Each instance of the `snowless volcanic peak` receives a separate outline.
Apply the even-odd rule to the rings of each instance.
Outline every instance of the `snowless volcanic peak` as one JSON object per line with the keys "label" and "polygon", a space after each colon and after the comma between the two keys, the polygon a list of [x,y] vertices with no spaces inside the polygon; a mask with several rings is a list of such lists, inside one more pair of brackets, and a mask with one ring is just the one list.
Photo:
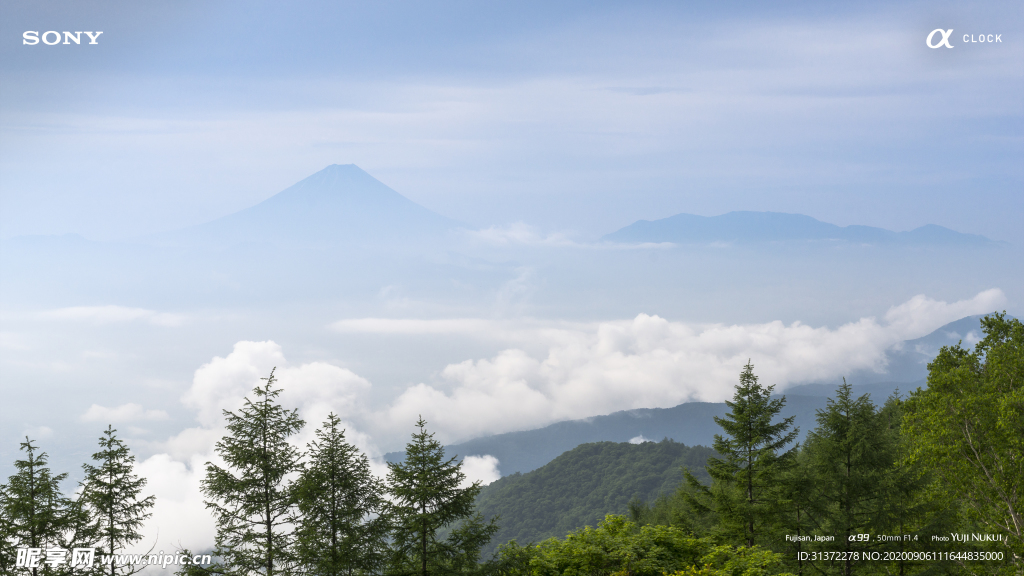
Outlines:
{"label": "snowless volcanic peak", "polygon": [[414,237],[437,236],[461,225],[407,199],[353,164],[329,166],[256,205],[205,224],[186,229],[159,240],[172,242],[229,244],[270,242],[277,243],[351,243],[370,242],[377,243]]}

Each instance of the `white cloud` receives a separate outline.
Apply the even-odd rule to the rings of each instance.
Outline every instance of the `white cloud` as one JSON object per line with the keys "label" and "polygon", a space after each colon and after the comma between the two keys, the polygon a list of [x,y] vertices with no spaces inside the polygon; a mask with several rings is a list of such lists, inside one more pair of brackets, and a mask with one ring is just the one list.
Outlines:
{"label": "white cloud", "polygon": [[34,441],[41,439],[46,439],[50,438],[54,435],[54,431],[52,428],[45,426],[38,426],[25,429],[22,433],[22,437],[27,437]]}
{"label": "white cloud", "polygon": [[[426,319],[402,318],[355,318],[339,320],[329,325],[329,329],[343,333],[418,335],[461,335],[500,341],[529,343],[537,341],[539,335],[546,339],[555,338],[566,330],[584,330],[597,324],[592,323],[549,321],[543,321],[526,318],[504,319],[456,318]],[[517,279],[513,279],[503,287],[498,299],[499,306],[510,306],[518,295],[527,289],[518,290],[508,284],[517,284]]]}
{"label": "white cloud", "polygon": [[257,342],[243,341],[235,344],[233,351],[224,358],[216,357],[196,370],[192,385],[182,398],[185,405],[197,411],[197,419],[203,427],[214,427],[220,425],[223,419],[222,410],[236,410],[242,406],[244,397],[255,387],[261,383],[260,378],[267,377],[273,367],[284,364],[285,360],[279,345],[271,341]]}
{"label": "white cloud", "polygon": [[295,439],[295,443],[302,446],[315,439],[315,434],[332,411],[342,420],[341,428],[345,430],[346,441],[354,445],[372,458],[381,454],[369,435],[360,432],[354,422],[360,421],[367,411],[362,401],[371,388],[370,382],[348,370],[322,362],[314,362],[295,367],[286,367],[278,370],[277,376],[283,391],[280,397],[282,405],[296,408],[306,424],[302,431]]}
{"label": "white cloud", "polygon": [[181,325],[186,318],[182,315],[161,312],[140,308],[134,308],[112,305],[103,306],[83,306],[59,308],[42,312],[40,316],[45,319],[65,321],[86,321],[101,324],[120,323],[142,321],[158,326],[172,327]]}
{"label": "white cloud", "polygon": [[211,459],[209,455],[200,453],[193,455],[184,462],[176,459],[168,454],[157,454],[138,464],[135,472],[148,481],[143,493],[156,495],[151,518],[144,524],[144,537],[135,547],[137,552],[148,550],[151,545],[155,550],[175,550],[179,545],[194,551],[210,550],[214,545],[215,524],[210,513],[206,508],[201,490],[201,481],[205,474],[205,463]]}
{"label": "white cloud", "polygon": [[370,387],[370,382],[346,369],[321,362],[314,362],[295,367],[288,366],[280,346],[272,341],[257,342],[243,341],[235,344],[232,352],[225,357],[216,357],[196,371],[192,385],[183,397],[183,404],[197,411],[197,419],[204,428],[214,428],[223,425],[223,410],[237,411],[255,387],[260,386],[274,368],[278,387],[282,389],[279,400],[283,405],[298,408],[301,416],[316,425],[323,421],[331,410],[342,416],[361,412],[360,398]]}
{"label": "white cloud", "polygon": [[377,416],[380,434],[422,415],[447,443],[483,435],[542,426],[549,423],[634,408],[673,406],[686,401],[722,401],[730,397],[742,366],[750,359],[762,381],[782,389],[794,384],[833,380],[857,370],[885,371],[886,349],[906,339],[923,336],[944,324],[967,315],[989,312],[1004,298],[1000,290],[984,291],[970,300],[948,303],[919,296],[889,310],[883,323],[869,317],[834,328],[808,326],[798,322],[786,325],[779,321],[752,325],[691,325],[642,314],[629,321],[603,322],[589,327],[536,330],[535,339],[548,345],[541,356],[514,347],[489,358],[451,364],[442,371],[444,383],[412,385]]}
{"label": "white cloud", "polygon": [[462,463],[462,472],[467,476],[463,483],[463,487],[467,486],[477,481],[484,485],[490,484],[501,477],[499,470],[499,460],[495,457],[491,455],[475,456],[465,456]]}
{"label": "white cloud", "polygon": [[891,308],[885,315],[885,319],[894,331],[902,335],[900,339],[912,339],[932,331],[939,326],[967,316],[991,312],[1005,305],[1006,297],[1000,289],[994,288],[979,293],[974,298],[949,304],[945,302],[932,300],[923,295],[917,295],[905,303]]}
{"label": "white cloud", "polygon": [[671,242],[588,242],[573,240],[569,232],[558,232],[543,234],[539,228],[520,222],[503,226],[492,226],[486,229],[461,231],[470,239],[487,245],[505,247],[524,246],[569,247],[582,249],[603,250],[636,250],[667,249],[677,246]]}
{"label": "white cloud", "polygon": [[163,442],[155,443],[151,446],[153,452],[162,454],[180,462],[188,462],[194,455],[209,455],[213,454],[216,442],[224,436],[225,431],[223,427],[210,428],[195,427],[185,429]]}
{"label": "white cloud", "polygon": [[536,246],[582,246],[576,242],[570,239],[566,233],[554,233],[543,235],[538,228],[521,222],[517,222],[506,226],[492,226],[486,229],[474,230],[464,230],[463,233],[471,239],[490,245],[503,246],[517,245]]}
{"label": "white cloud", "polygon": [[168,414],[162,410],[145,410],[141,405],[133,403],[127,403],[110,409],[93,403],[89,408],[80,418],[84,422],[100,422],[112,424],[118,423],[144,421],[169,420]]}
{"label": "white cloud", "polygon": [[652,440],[646,438],[641,434],[630,439],[628,443],[635,444],[641,444],[647,442],[652,442]]}
{"label": "white cloud", "polygon": [[488,331],[495,324],[487,320],[466,318],[448,319],[396,319],[374,318],[340,320],[331,324],[330,329],[345,333],[413,334],[454,334],[467,333],[474,334]]}
{"label": "white cloud", "polygon": [[22,352],[30,350],[31,347],[27,345],[23,336],[12,332],[0,332],[0,349],[8,350],[16,352]]}

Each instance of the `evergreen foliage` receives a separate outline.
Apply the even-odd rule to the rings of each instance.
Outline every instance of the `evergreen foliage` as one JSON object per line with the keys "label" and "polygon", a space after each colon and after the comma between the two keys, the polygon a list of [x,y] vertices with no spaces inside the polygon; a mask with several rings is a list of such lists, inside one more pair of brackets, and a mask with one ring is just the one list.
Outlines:
{"label": "evergreen foliage", "polygon": [[[652,501],[632,500],[629,504],[629,518],[639,524],[668,525],[675,526],[697,536],[708,536],[717,532],[716,517],[705,510],[698,510],[690,503],[699,494],[687,481],[680,483],[674,493],[660,495]],[[690,472],[702,482],[709,482],[706,471],[702,468]],[[694,447],[699,449],[712,450],[701,447]]]}
{"label": "evergreen foliage", "polygon": [[252,390],[256,401],[247,398],[238,414],[225,410],[227,435],[216,443],[216,452],[226,464],[226,469],[208,462],[202,489],[217,524],[216,555],[223,559],[225,572],[237,576],[288,574],[294,570],[293,540],[294,490],[287,477],[300,470],[300,452],[287,442],[288,438],[299,431],[304,424],[295,410],[288,411],[275,402],[281,390],[274,387],[276,381],[273,369],[263,385]]}
{"label": "evergreen foliage", "polygon": [[314,576],[339,576],[343,574],[374,573],[383,566],[388,528],[382,482],[372,474],[367,456],[346,441],[339,417],[332,412],[317,433],[317,440],[308,445],[309,463],[298,479],[295,492],[297,504],[296,527],[296,558],[304,573]]}
{"label": "evergreen foliage", "polygon": [[[780,504],[775,528],[763,536],[762,547],[782,554],[783,563],[796,574],[842,574],[865,573],[892,574],[941,573],[949,569],[948,561],[898,556],[893,560],[854,565],[834,557],[813,557],[813,552],[896,553],[903,551],[928,552],[950,551],[950,546],[931,538],[948,534],[953,528],[950,502],[937,489],[929,470],[905,457],[909,440],[903,428],[903,403],[896,394],[880,409],[865,395],[853,399],[851,387],[844,382],[818,416],[818,426],[808,434],[808,442],[794,452],[790,463],[774,481]],[[651,503],[631,503],[631,515],[646,522],[676,526],[698,535],[708,535],[725,544],[747,545],[743,534],[723,528],[714,497],[715,477],[709,487],[689,479],[674,496],[660,498]],[[735,467],[736,478],[744,478],[742,467]],[[806,560],[799,554],[810,553]]]}
{"label": "evergreen foliage", "polygon": [[12,576],[15,572],[15,568],[17,556],[17,550],[14,544],[14,536],[17,524],[13,518],[8,517],[5,506],[7,495],[7,488],[6,484],[0,484],[0,576]]}
{"label": "evergreen foliage", "polygon": [[[457,457],[445,459],[443,447],[425,427],[426,423],[421,417],[417,423],[418,430],[406,447],[406,460],[401,463],[389,463],[388,491],[392,498],[391,517],[393,525],[391,571],[396,574],[417,574],[421,576],[477,572],[481,550],[497,529],[495,522],[484,522],[480,516],[474,514],[474,500],[481,489],[478,481],[463,489],[464,475]],[[445,539],[441,532],[448,530],[448,535]]]}
{"label": "evergreen foliage", "polygon": [[[810,473],[810,453],[805,449],[798,449],[794,459],[794,463],[779,479],[783,504],[781,511],[780,519],[783,529],[770,546],[772,550],[783,552],[788,564],[798,576],[805,574],[805,568],[810,569],[801,554],[814,547],[802,538],[814,536],[816,527],[813,507],[815,500],[811,497],[815,489],[815,479]],[[788,534],[794,537],[788,539],[782,534]]]}
{"label": "evergreen foliage", "polygon": [[[892,487],[887,476],[895,460],[894,446],[875,405],[867,394],[854,399],[849,385],[844,380],[837,390],[836,396],[818,416],[818,427],[808,435],[805,447],[808,455],[806,471],[813,481],[809,495],[812,524],[817,533],[832,535],[837,539],[834,549],[845,553],[879,547],[879,541],[860,542],[850,537],[857,534],[877,534],[885,532],[884,511],[887,487]],[[852,555],[846,555],[839,566],[839,573],[849,576],[853,568]]]}
{"label": "evergreen foliage", "polygon": [[[19,447],[25,454],[24,458],[15,461],[16,473],[10,477],[0,493],[0,516],[6,517],[4,538],[11,545],[4,553],[6,563],[7,555],[14,552],[13,548],[42,548],[57,547],[68,549],[84,543],[86,518],[80,503],[64,495],[59,486],[67,477],[67,473],[52,474],[48,466],[47,453],[41,453],[28,437]],[[64,566],[52,566],[41,561],[39,566],[29,570],[32,576],[60,574],[65,570]],[[16,569],[12,563],[3,567],[9,573],[15,573]]]}
{"label": "evergreen foliage", "polygon": [[753,371],[753,365],[748,362],[742,372],[732,401],[726,403],[730,410],[724,418],[714,418],[727,435],[715,435],[714,450],[721,456],[708,458],[706,469],[712,480],[711,486],[704,486],[690,472],[685,475],[692,492],[683,495],[696,511],[715,514],[720,535],[731,541],[742,541],[749,547],[773,538],[784,506],[784,495],[779,481],[793,464],[794,449],[782,450],[797,437],[798,430],[792,429],[793,417],[773,422],[784,406],[784,399],[770,398],[774,386],[762,387]]}
{"label": "evergreen foliage", "polygon": [[7,516],[3,506],[6,496],[6,485],[0,485],[0,576],[13,576],[15,572],[17,553],[13,538],[17,525],[14,519]]}
{"label": "evergreen foliage", "polygon": [[[147,480],[139,477],[133,473],[134,457],[124,443],[114,435],[116,431],[110,425],[99,440],[101,450],[92,456],[97,465],[84,464],[85,478],[82,483],[83,490],[81,498],[89,518],[90,531],[97,545],[97,554],[115,554],[142,538],[139,532],[144,521],[152,515],[148,511],[155,503],[155,496],[139,498]],[[140,570],[127,566],[117,566],[112,562],[109,567],[100,567],[104,572],[114,576],[118,574],[131,574]]]}

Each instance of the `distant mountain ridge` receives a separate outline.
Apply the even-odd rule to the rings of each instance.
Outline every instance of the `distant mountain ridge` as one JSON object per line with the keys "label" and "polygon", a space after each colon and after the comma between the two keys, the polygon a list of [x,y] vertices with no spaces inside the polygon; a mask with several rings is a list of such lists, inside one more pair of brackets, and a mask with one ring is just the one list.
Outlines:
{"label": "distant mountain ridge", "polygon": [[[257,204],[206,223],[172,231],[147,235],[125,243],[212,248],[253,245],[381,246],[402,244],[409,245],[442,238],[452,231],[473,227],[434,212],[410,200],[381,182],[354,164],[332,164]],[[837,226],[805,215],[773,212],[735,211],[723,215],[708,217],[684,213],[653,221],[641,220],[601,237],[601,242],[699,244],[810,241],[839,241],[864,244],[904,245],[981,246],[1000,244],[981,235],[967,234],[930,224],[903,233],[864,225]],[[70,235],[49,237],[12,237],[16,246],[70,244]]]}
{"label": "distant mountain ridge", "polygon": [[[688,402],[669,408],[654,408],[625,410],[606,415],[555,423],[539,429],[488,436],[445,447],[446,454],[462,456],[489,454],[498,458],[500,474],[526,473],[541,467],[565,452],[585,443],[601,442],[658,441],[666,439],[692,446],[710,446],[714,440],[714,435],[721,432],[714,421],[714,417],[722,417],[729,411],[725,403]],[[796,417],[796,425],[801,427],[802,433],[812,428],[816,411],[825,407],[826,397],[788,395],[782,415]],[[402,458],[401,453],[392,453],[385,456],[394,459]]]}
{"label": "distant mountain ridge", "polygon": [[789,241],[840,241],[869,244],[921,245],[925,244],[982,246],[996,243],[984,236],[960,233],[940,226],[929,224],[907,232],[897,232],[869,226],[853,225],[843,227],[823,222],[806,215],[770,212],[736,211],[717,216],[709,217],[683,213],[654,221],[640,220],[602,237],[601,241],[623,243],[663,243],[692,244],[722,242],[751,243]]}

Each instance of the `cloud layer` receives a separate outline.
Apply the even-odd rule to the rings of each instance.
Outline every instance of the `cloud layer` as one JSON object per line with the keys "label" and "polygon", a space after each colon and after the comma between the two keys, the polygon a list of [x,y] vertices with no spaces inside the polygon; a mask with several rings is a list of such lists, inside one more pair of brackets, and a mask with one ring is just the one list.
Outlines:
{"label": "cloud layer", "polygon": [[117,423],[163,420],[169,419],[169,415],[164,410],[146,410],[141,405],[134,403],[128,403],[111,408],[104,407],[93,403],[81,417],[82,422],[100,422],[112,424]]}
{"label": "cloud layer", "polygon": [[800,383],[834,380],[858,370],[885,371],[886,349],[904,340],[920,337],[947,323],[968,315],[991,312],[1006,301],[1002,291],[993,288],[966,300],[948,303],[919,296],[889,310],[882,321],[868,317],[834,328],[809,326],[798,322],[786,325],[781,322],[743,325],[690,325],[640,313],[635,319],[570,328],[558,327],[534,328],[532,341],[546,343],[546,355],[531,354],[519,348],[508,349],[493,357],[451,364],[442,371],[443,382],[411,386],[373,419],[394,428],[421,415],[439,429],[443,441],[452,442],[483,435],[542,426],[552,422],[641,407],[670,407],[686,401],[722,401],[730,397],[741,367],[750,359],[764,382],[783,388]]}
{"label": "cloud layer", "polygon": [[172,327],[181,325],[185,320],[184,316],[170,313],[158,312],[153,310],[112,305],[103,306],[84,306],[68,307],[50,310],[41,313],[42,318],[51,320],[70,321],[84,321],[99,324],[105,324],[131,322],[147,322],[153,325]]}

